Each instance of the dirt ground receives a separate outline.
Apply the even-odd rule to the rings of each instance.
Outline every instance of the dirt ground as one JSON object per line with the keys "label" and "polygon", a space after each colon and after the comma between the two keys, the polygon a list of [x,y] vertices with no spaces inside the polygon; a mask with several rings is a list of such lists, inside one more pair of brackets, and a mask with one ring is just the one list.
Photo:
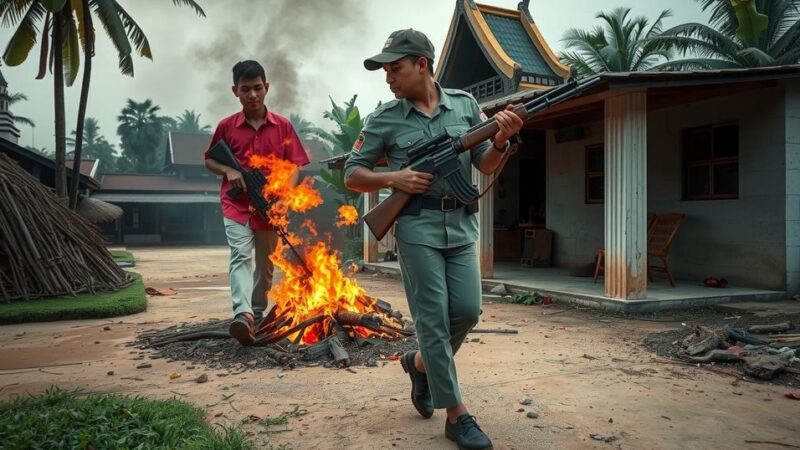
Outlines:
{"label": "dirt ground", "polygon": [[[517,328],[518,335],[473,334],[457,356],[463,398],[498,449],[657,448],[779,448],[746,441],[770,441],[800,446],[800,402],[783,398],[788,387],[748,382],[695,367],[667,363],[647,351],[641,342],[648,333],[679,327],[680,323],[636,321],[579,310],[563,311],[563,305],[527,306],[498,303],[486,298],[480,328]],[[149,358],[156,353],[140,351],[128,345],[139,331],[185,322],[228,317],[230,308],[227,292],[227,248],[218,247],[191,248],[132,249],[137,260],[136,270],[143,274],[147,286],[170,287],[180,292],[174,297],[150,297],[148,312],[110,320],[89,320],[7,326],[0,327],[0,400],[43,390],[53,385],[65,388],[166,398],[175,396],[207,409],[209,421],[222,424],[243,424],[257,445],[300,449],[455,448],[443,435],[444,413],[438,410],[430,421],[419,417],[408,400],[410,383],[396,360],[374,368],[359,367],[352,371],[303,366],[295,370],[263,369],[241,372]],[[359,277],[368,294],[384,299],[407,314],[402,285],[396,280],[365,274]],[[275,417],[298,407],[308,413],[288,419],[288,424],[267,426],[249,417]],[[593,432],[618,438],[609,444],[590,438]],[[200,385],[193,380],[205,372],[210,380]],[[523,407],[519,401],[528,394],[534,403]],[[526,417],[529,410],[539,412],[537,420]],[[137,369],[144,362],[153,367]]]}

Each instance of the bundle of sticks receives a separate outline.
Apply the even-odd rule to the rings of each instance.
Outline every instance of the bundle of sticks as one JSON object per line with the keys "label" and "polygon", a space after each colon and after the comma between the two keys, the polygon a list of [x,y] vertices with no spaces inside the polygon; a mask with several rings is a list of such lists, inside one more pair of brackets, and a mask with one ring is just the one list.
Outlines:
{"label": "bundle of sticks", "polygon": [[113,291],[131,282],[132,278],[116,264],[106,247],[98,229],[69,208],[45,186],[24,170],[14,160],[0,153],[0,299],[6,302],[19,299],[29,300],[35,298],[101,291]]}

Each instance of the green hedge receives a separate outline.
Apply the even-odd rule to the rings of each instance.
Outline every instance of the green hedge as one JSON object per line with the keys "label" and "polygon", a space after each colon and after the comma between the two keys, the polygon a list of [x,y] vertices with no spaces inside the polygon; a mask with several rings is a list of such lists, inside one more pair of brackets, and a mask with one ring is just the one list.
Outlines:
{"label": "green hedge", "polygon": [[20,300],[9,303],[0,303],[0,324],[11,324],[65,320],[103,318],[127,315],[145,311],[147,307],[147,297],[140,274],[131,273],[135,278],[133,283],[115,292],[101,292],[96,294],[84,293],[73,296],[52,297],[27,301]]}
{"label": "green hedge", "polygon": [[37,396],[20,398],[0,404],[0,447],[11,449],[174,449],[248,449],[252,447],[241,431],[222,428],[216,429],[205,420],[205,412],[201,409],[176,399],[164,400],[151,400],[139,397],[93,394],[88,395],[52,388]]}

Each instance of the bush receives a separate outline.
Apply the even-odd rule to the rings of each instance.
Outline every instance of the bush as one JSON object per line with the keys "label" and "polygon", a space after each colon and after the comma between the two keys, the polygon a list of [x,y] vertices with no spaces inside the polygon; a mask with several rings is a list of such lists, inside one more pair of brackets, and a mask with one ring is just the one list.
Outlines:
{"label": "bush", "polygon": [[205,412],[201,409],[176,399],[164,400],[151,400],[139,397],[93,394],[85,395],[77,391],[66,391],[56,388],[52,388],[37,396],[16,399],[0,405],[0,438],[3,448],[14,449],[130,449],[134,448],[159,449],[248,449],[252,447],[241,431],[223,428],[217,431],[205,421]]}

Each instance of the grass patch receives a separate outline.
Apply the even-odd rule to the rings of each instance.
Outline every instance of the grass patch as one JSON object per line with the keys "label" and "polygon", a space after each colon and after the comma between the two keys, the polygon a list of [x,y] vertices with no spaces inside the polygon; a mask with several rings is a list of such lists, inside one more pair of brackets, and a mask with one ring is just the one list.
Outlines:
{"label": "grass patch", "polygon": [[51,388],[44,393],[33,397],[19,398],[0,405],[0,441],[6,449],[21,449],[91,448],[100,449],[248,449],[252,448],[242,431],[223,427],[216,429],[205,420],[205,413],[202,409],[176,399],[164,400],[152,400],[139,397],[128,397],[113,395],[88,394]]}
{"label": "grass patch", "polygon": [[128,251],[120,250],[111,250],[110,253],[116,262],[121,265],[127,267],[131,267],[135,266],[135,259],[132,253]]}
{"label": "grass patch", "polygon": [[12,324],[63,320],[86,319],[113,317],[132,314],[145,311],[147,307],[147,298],[141,276],[132,272],[135,279],[133,283],[115,292],[101,292],[96,294],[84,293],[73,296],[52,297],[27,301],[21,300],[8,303],[0,303],[0,324]]}

